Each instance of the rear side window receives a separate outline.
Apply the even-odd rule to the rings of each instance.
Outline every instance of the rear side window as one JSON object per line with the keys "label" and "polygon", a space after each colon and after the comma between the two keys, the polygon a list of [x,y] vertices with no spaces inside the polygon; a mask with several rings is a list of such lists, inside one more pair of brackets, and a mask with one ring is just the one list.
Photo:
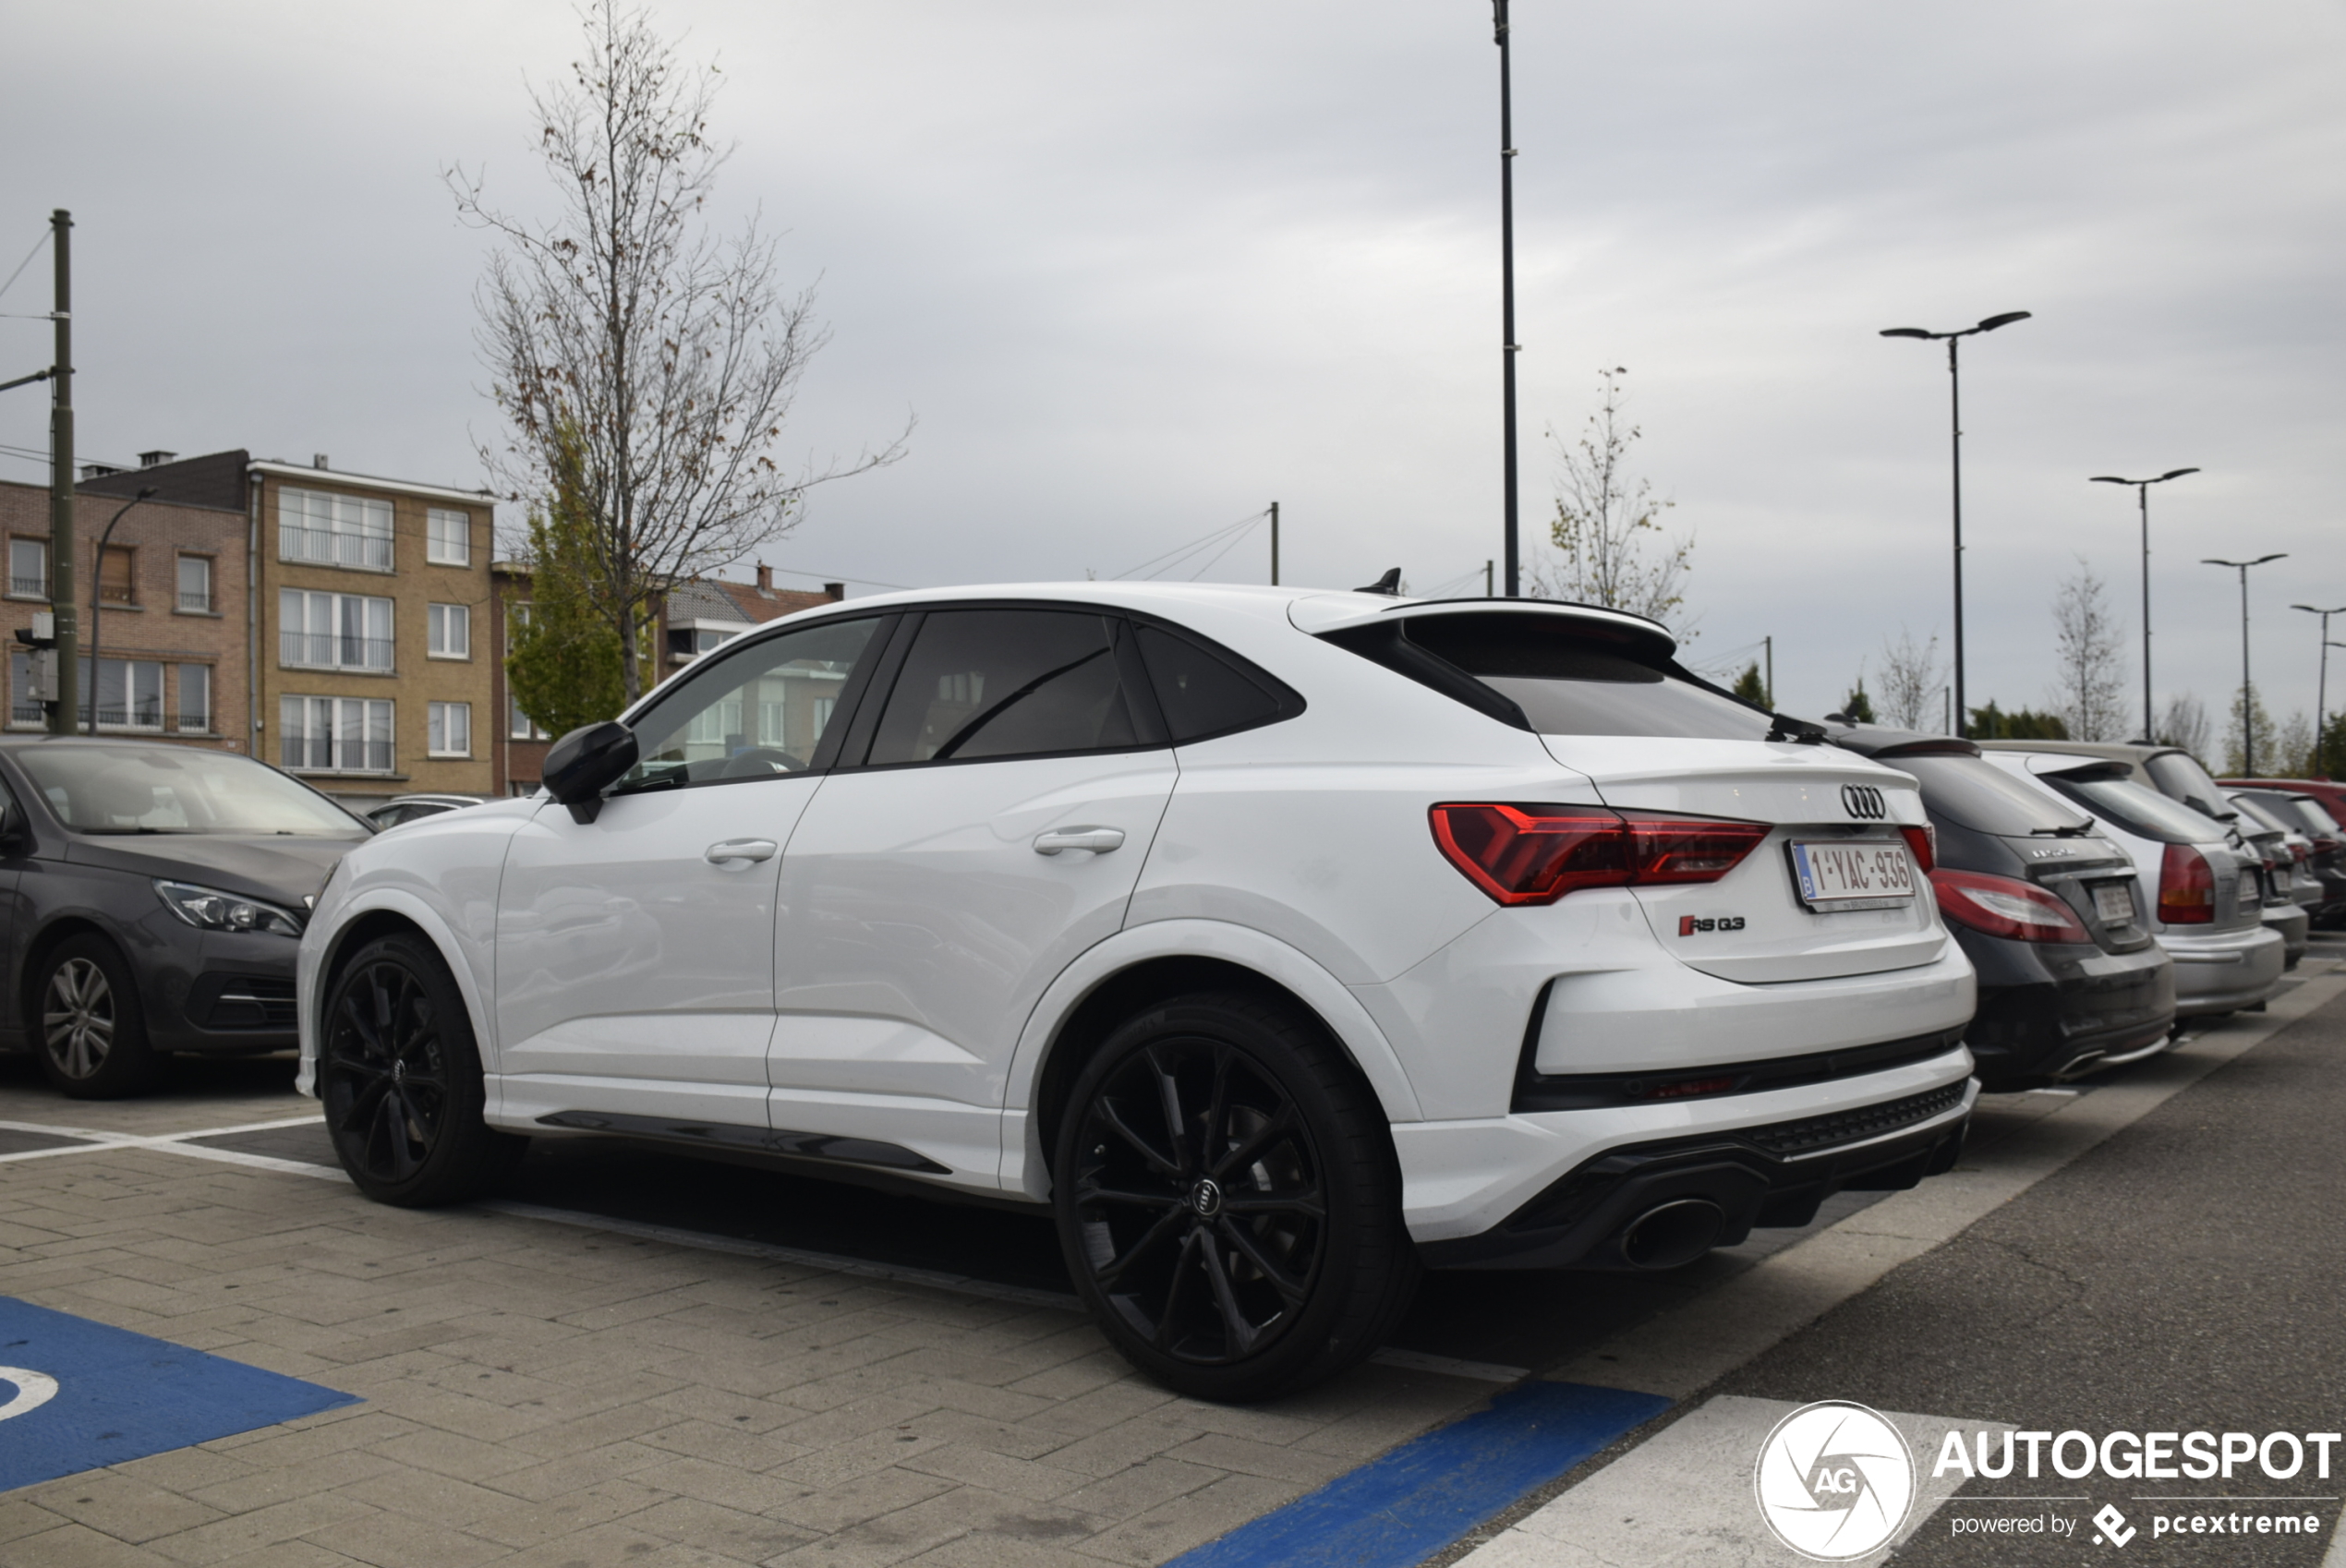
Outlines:
{"label": "rear side window", "polygon": [[873,766],[987,759],[1129,748],[1150,742],[1147,729],[1126,688],[1117,641],[1131,631],[1122,620],[1091,612],[1013,609],[939,611],[925,618],[882,713],[867,761]]}
{"label": "rear side window", "polygon": [[1762,740],[1772,727],[1768,716],[1697,684],[1668,666],[1635,656],[1626,645],[1613,645],[1566,621],[1553,616],[1501,613],[1415,616],[1402,625],[1407,643],[1432,655],[1513,703],[1537,733]]}
{"label": "rear side window", "polygon": [[[1226,657],[1189,639],[1144,623],[1136,629],[1138,645],[1172,741],[1178,745],[1266,723],[1285,716],[1290,706],[1290,694],[1272,688]],[[1292,706],[1300,709],[1300,699],[1292,699]]]}
{"label": "rear side window", "polygon": [[1913,775],[1920,782],[1926,810],[1966,829],[1993,836],[2011,837],[2082,832],[2091,819],[2064,806],[2061,801],[1978,757],[1954,754],[1880,757],[1884,764]]}

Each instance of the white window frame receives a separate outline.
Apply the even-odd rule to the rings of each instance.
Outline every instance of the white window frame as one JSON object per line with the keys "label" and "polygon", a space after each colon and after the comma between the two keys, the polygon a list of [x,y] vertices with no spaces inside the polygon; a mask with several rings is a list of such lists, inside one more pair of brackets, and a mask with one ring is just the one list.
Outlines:
{"label": "white window frame", "polygon": [[[213,590],[215,573],[215,560],[209,555],[183,552],[176,556],[175,585],[175,609],[181,613],[216,613],[216,604]],[[191,595],[187,586],[188,570],[191,565],[200,569],[202,586],[200,595]],[[190,597],[200,598],[200,603],[189,604]]]}
{"label": "white window frame", "polygon": [[289,771],[306,773],[389,774],[395,771],[395,705],[389,699],[331,697],[287,694],[280,697],[279,764]]}
{"label": "white window frame", "polygon": [[[49,574],[50,553],[48,540],[13,536],[9,541],[9,567],[8,597],[48,599],[51,588]],[[29,551],[38,566],[37,575],[20,573],[18,569],[20,556]],[[27,583],[37,585],[30,587],[22,585]]]}
{"label": "white window frame", "polygon": [[428,605],[428,657],[468,661],[470,657],[470,609],[468,605],[433,602]]}
{"label": "white window frame", "polygon": [[[87,654],[79,657],[81,724],[86,725],[94,709],[100,731],[158,733],[164,731],[164,668],[161,660],[121,657],[102,654],[96,662],[94,681],[92,661]],[[96,706],[104,670],[108,666],[122,669],[124,680],[121,717],[109,719],[106,709]],[[141,722],[137,718],[142,695],[151,700],[152,722]]]}
{"label": "white window frame", "polygon": [[468,513],[442,508],[429,508],[427,512],[427,562],[459,567],[469,567],[471,520]]}
{"label": "white window frame", "polygon": [[[390,674],[395,669],[394,601],[388,597],[285,588],[280,590],[279,660],[280,668],[357,670]],[[355,606],[358,633],[350,633]],[[357,657],[349,657],[355,643]]]}
{"label": "white window frame", "polygon": [[471,757],[471,704],[467,702],[432,702],[428,704],[428,755],[436,758],[467,758]]}
{"label": "white window frame", "polygon": [[355,570],[388,573],[394,569],[392,505],[386,501],[286,487],[279,490],[280,560]]}
{"label": "white window frame", "polygon": [[508,738],[514,741],[536,742],[550,741],[555,738],[528,718],[519,706],[518,699],[508,694]]}

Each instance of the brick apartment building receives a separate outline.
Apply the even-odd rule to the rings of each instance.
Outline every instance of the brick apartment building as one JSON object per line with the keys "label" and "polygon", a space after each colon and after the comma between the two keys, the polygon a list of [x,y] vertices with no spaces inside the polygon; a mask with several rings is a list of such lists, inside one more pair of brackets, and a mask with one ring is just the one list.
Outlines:
{"label": "brick apartment building", "polygon": [[[211,549],[210,591],[222,607],[212,619],[210,681],[223,742],[240,745],[362,810],[399,793],[431,790],[487,794],[494,788],[492,672],[499,646],[488,634],[493,505],[488,494],[332,470],[322,456],[307,468],[231,451],[179,461],[170,452],[146,453],[138,470],[89,472],[78,484],[77,544],[91,549],[107,515],[144,488],[158,493],[125,516],[115,540],[131,542],[127,561],[109,551],[98,677],[100,732],[108,732],[109,693],[126,690],[130,714],[148,713],[140,663],[168,667],[161,704],[167,716],[187,702],[187,667],[205,662],[194,653],[147,655],[168,641],[150,633],[139,645],[115,640],[117,582],[132,595],[163,593],[167,581],[192,604],[205,549]],[[47,539],[45,512],[19,525],[10,513],[10,549]],[[11,716],[24,713],[22,670],[11,669]],[[192,623],[202,612],[175,610],[139,626]],[[115,677],[105,660],[120,646],[126,669]],[[172,727],[130,723],[124,730],[172,734]]]}
{"label": "brick apartment building", "polygon": [[[754,585],[701,579],[671,590],[663,604],[657,634],[663,680],[683,669],[699,656],[755,626],[800,610],[839,601],[844,597],[844,584],[826,584],[821,593],[774,588],[771,568],[759,564]],[[502,736],[496,746],[497,793],[527,794],[539,787],[545,753],[553,738],[532,723],[512,701],[504,678],[502,655],[509,648],[509,626],[515,614],[526,614],[531,581],[526,566],[504,561],[492,565],[492,634],[499,656],[491,669]]]}

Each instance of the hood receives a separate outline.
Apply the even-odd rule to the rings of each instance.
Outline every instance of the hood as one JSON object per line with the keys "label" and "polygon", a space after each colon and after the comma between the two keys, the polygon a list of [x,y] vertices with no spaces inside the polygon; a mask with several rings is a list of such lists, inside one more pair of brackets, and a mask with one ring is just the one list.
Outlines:
{"label": "hood", "polygon": [[148,876],[189,882],[305,911],[343,856],[369,838],[364,834],[346,838],[284,835],[249,836],[187,834],[173,835],[72,836],[65,857],[68,862]]}

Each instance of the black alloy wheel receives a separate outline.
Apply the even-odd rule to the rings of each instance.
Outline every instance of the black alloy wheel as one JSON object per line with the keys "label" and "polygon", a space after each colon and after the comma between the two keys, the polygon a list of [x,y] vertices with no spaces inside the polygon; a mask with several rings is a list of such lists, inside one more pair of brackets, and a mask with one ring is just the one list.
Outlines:
{"label": "black alloy wheel", "polygon": [[35,1009],[41,1066],[52,1085],[73,1098],[102,1099],[139,1094],[151,1086],[161,1065],[147,1038],[139,1001],[128,964],[111,942],[92,933],[68,938],[49,952],[40,969]]}
{"label": "black alloy wheel", "polygon": [[463,1201],[492,1186],[527,1142],[489,1128],[482,1117],[485,1097],[480,1065],[463,996],[435,950],[419,938],[402,935],[381,939],[361,949],[335,977],[321,1018],[318,1080],[332,1141],[345,1171],[363,1193],[381,1202],[417,1207]]}
{"label": "black alloy wheel", "polygon": [[1316,1026],[1251,996],[1185,997],[1127,1022],[1078,1077],[1060,1129],[1054,1199],[1067,1265],[1109,1340],[1143,1370],[1180,1393],[1224,1400],[1263,1399],[1333,1375],[1371,1353],[1406,1305],[1416,1276],[1414,1253],[1398,1222],[1398,1183],[1383,1112],[1358,1075]]}

